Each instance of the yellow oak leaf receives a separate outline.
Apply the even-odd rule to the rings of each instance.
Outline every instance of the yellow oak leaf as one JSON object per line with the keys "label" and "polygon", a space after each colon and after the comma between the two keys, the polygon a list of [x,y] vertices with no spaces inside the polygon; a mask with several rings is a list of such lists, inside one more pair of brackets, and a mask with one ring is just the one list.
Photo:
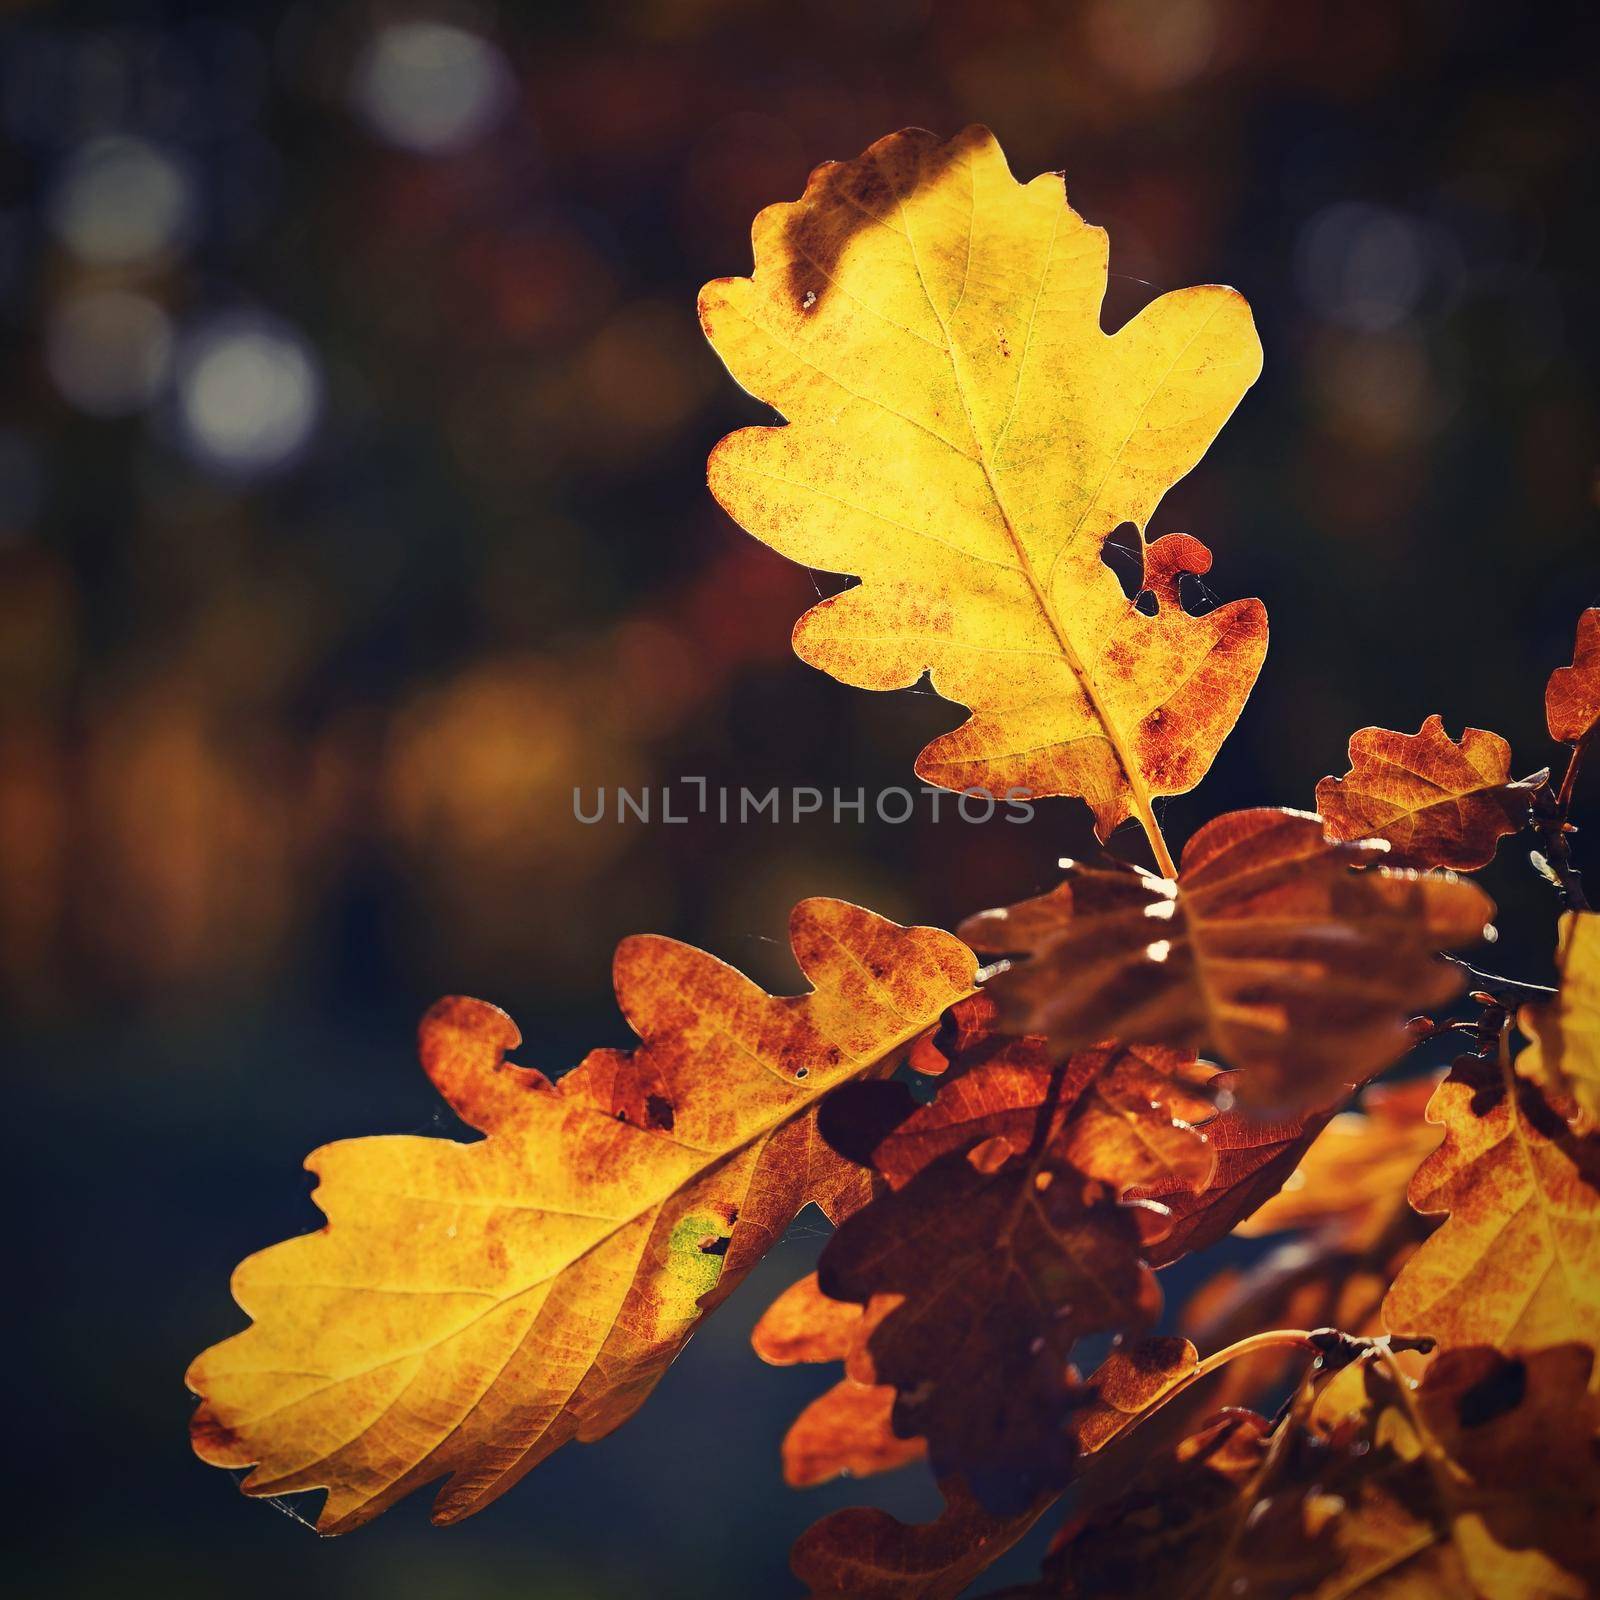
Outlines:
{"label": "yellow oak leaf", "polygon": [[[1131,815],[1155,833],[1151,800],[1198,784],[1237,718],[1265,655],[1267,623],[1259,601],[1236,601],[1195,617],[1179,604],[1179,577],[1209,569],[1210,552],[1186,534],[1144,543],[1144,531],[1164,493],[1194,467],[1262,367],[1249,307],[1233,289],[1200,286],[1162,295],[1113,335],[1101,328],[1108,237],[1069,208],[1057,173],[1018,184],[992,134],[974,126],[947,142],[916,128],[885,137],[856,160],[818,167],[799,202],[766,208],[754,223],[755,274],[708,284],[699,303],[705,332],[737,381],[788,421],[728,435],[711,454],[708,482],[720,503],[744,528],[793,560],[863,581],[808,611],[794,631],[797,654],[845,683],[871,689],[905,688],[927,671],[940,694],[973,709],[970,721],[924,748],[916,771],[937,786],[1085,797],[1102,838]],[[1101,549],[1123,523],[1137,530],[1150,615],[1126,598]]]}
{"label": "yellow oak leaf", "polygon": [[1525,1006],[1518,1017],[1519,1027],[1534,1041],[1517,1059],[1517,1069],[1576,1102],[1591,1128],[1600,1124],[1600,913],[1570,911],[1561,919],[1558,952],[1559,990],[1552,1001]]}
{"label": "yellow oak leaf", "polygon": [[1569,1341],[1600,1346],[1600,1138],[1576,1132],[1535,1084],[1490,1061],[1467,1056],[1458,1061],[1429,1104],[1428,1118],[1445,1126],[1444,1143],[1420,1165],[1409,1188],[1411,1204],[1425,1215],[1448,1214],[1445,1221],[1407,1262],[1389,1290],[1383,1309],[1384,1322],[1393,1334],[1434,1337],[1444,1346],[1491,1345],[1511,1353]]}
{"label": "yellow oak leaf", "polygon": [[837,1219],[861,1203],[866,1174],[839,1159],[817,1136],[814,1107],[841,1082],[886,1068],[974,984],[974,957],[947,933],[897,925],[852,905],[806,900],[791,915],[790,941],[813,992],[775,999],[715,958],[666,938],[632,937],[618,948],[613,976],[621,1009],[643,1042],[633,1053],[598,1049],[556,1083],[503,1059],[520,1037],[506,1014],[475,1000],[441,1001],[421,1025],[422,1063],[447,1102],[486,1138],[472,1143],[412,1136],[361,1138],[326,1146],[309,1157],[326,1226],[248,1258],[234,1274],[233,1293],[254,1324],[198,1357],[187,1380],[202,1400],[192,1428],[197,1452],[216,1465],[254,1468],[243,1488],[257,1495],[327,1488],[319,1528],[334,1533],[363,1524],[410,1491],[449,1473],[434,1519],[452,1523],[480,1509],[568,1439],[598,1439],[638,1409],[705,1311],[725,1298],[809,1200]]}
{"label": "yellow oak leaf", "polygon": [[1510,746],[1498,734],[1468,726],[1458,744],[1450,739],[1439,716],[1433,715],[1412,736],[1380,728],[1361,729],[1348,741],[1352,771],[1343,778],[1325,777],[1316,786],[1316,802],[1329,838],[1341,841],[1375,837],[1388,843],[1390,865],[1473,870],[1492,860],[1500,838],[1516,832],[1527,823],[1531,795],[1548,774],[1525,780],[1510,779]]}

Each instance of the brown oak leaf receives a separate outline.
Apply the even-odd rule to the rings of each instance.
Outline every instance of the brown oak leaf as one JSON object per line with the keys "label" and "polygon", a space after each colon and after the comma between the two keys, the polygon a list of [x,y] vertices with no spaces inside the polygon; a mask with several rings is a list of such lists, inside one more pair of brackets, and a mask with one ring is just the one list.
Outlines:
{"label": "brown oak leaf", "polygon": [[[792,1569],[809,1587],[813,1600],[847,1596],[849,1600],[953,1600],[984,1570],[1021,1539],[1056,1498],[1047,1491],[1013,1516],[996,1516],[984,1509],[958,1477],[940,1484],[947,1500],[944,1512],[933,1523],[908,1526],[879,1510],[853,1507],[822,1519],[803,1534],[791,1554]],[[1068,1424],[1079,1469],[1099,1462],[1169,1394],[1189,1381],[1198,1366],[1197,1353],[1187,1340],[1157,1337],[1113,1352],[1080,1390]]]}
{"label": "brown oak leaf", "polygon": [[824,1294],[864,1304],[885,1293],[903,1297],[872,1333],[867,1344],[876,1378],[897,1390],[892,1422],[898,1434],[925,1437],[936,1475],[961,1474],[989,1508],[1011,1514],[1064,1480],[1074,1452],[1063,1426],[1078,1394],[1069,1359],[1077,1340],[1090,1334],[1142,1328],[1152,1322],[1160,1307],[1159,1289],[1143,1261],[1138,1211],[1043,1152],[993,1165],[958,1151],[941,1156],[851,1218],[825,1247],[817,1272]]}
{"label": "brown oak leaf", "polygon": [[999,1002],[1001,1020],[1013,1033],[1042,1035],[1061,1053],[1112,1038],[1215,1053],[1238,1071],[1237,1097],[1259,1111],[1302,1111],[1328,1105],[1405,1052],[1407,1016],[1458,993],[1463,977],[1435,959],[1435,951],[1480,939],[1494,908],[1481,889],[1449,873],[1422,874],[1372,865],[1378,846],[1326,841],[1317,816],[1262,808],[1219,816],[1189,839],[1176,882],[1120,866],[1069,865],[1065,881],[1050,894],[968,919],[959,932],[975,950],[1014,959],[984,986]]}

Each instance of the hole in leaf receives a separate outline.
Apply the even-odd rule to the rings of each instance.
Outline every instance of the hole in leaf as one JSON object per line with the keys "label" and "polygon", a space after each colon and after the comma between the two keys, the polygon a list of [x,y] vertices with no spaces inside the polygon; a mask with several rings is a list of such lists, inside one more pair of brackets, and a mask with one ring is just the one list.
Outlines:
{"label": "hole in leaf", "polygon": [[1144,581],[1144,559],[1142,542],[1133,523],[1122,523],[1108,536],[1101,550],[1101,560],[1116,576],[1126,599],[1135,600]]}

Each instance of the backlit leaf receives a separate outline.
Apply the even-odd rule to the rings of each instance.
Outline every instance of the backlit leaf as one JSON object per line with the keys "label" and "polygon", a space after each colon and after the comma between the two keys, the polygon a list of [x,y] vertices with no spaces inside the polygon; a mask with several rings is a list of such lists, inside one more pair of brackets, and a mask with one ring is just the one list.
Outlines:
{"label": "backlit leaf", "polygon": [[980,952],[1023,957],[986,984],[1011,1032],[1042,1035],[1060,1052],[1112,1038],[1215,1053],[1238,1070],[1235,1093],[1259,1111],[1324,1106],[1395,1059],[1409,1046],[1404,1019],[1459,992],[1461,976],[1435,959],[1435,951],[1480,939],[1494,907],[1475,885],[1449,874],[1422,875],[1372,865],[1376,846],[1327,842],[1315,815],[1262,808],[1228,814],[1211,821],[1188,841],[1176,883],[1125,866],[1069,864],[1065,881],[1048,895],[968,919],[961,936]]}
{"label": "backlit leaf", "polygon": [[1026,1152],[1036,1141],[1058,1162],[1121,1193],[1137,1188],[1200,1191],[1212,1180],[1216,1156],[1202,1128],[1217,1115],[1210,1091],[1217,1070],[1190,1054],[1157,1045],[1126,1048],[1110,1044],[1080,1051],[1058,1068],[1041,1039],[986,1036],[954,1056],[953,1070],[932,1101],[919,1106],[897,1085],[876,1083],[840,1094],[823,1115],[824,1137],[839,1127],[848,1129],[856,1147],[843,1152],[859,1156],[894,1187],[901,1187],[938,1156],[983,1144],[985,1156],[995,1164]]}
{"label": "backlit leaf", "polygon": [[732,1290],[808,1200],[837,1216],[859,1205],[864,1174],[843,1162],[816,1136],[814,1106],[834,1086],[888,1066],[972,986],[973,957],[936,929],[906,929],[839,901],[809,900],[791,916],[791,944],[814,991],[796,999],[772,998],[716,959],[666,938],[634,938],[619,946],[614,973],[619,1005],[644,1044],[632,1053],[598,1049],[557,1083],[503,1060],[520,1036],[506,1015],[478,1001],[444,1001],[424,1019],[420,1047],[429,1076],[461,1117],[488,1136],[475,1144],[412,1136],[359,1139],[326,1146],[308,1159],[326,1226],[249,1258],[234,1275],[234,1293],[254,1325],[197,1358],[188,1381],[202,1399],[193,1427],[198,1453],[220,1466],[254,1466],[246,1492],[276,1494],[327,1487],[320,1528],[338,1532],[365,1522],[411,1490],[449,1473],[434,1517],[453,1522],[482,1507],[569,1438],[597,1439],[634,1413],[706,1311]]}
{"label": "backlit leaf", "polygon": [[1451,741],[1439,716],[1433,715],[1412,735],[1371,727],[1354,734],[1349,741],[1350,774],[1325,778],[1317,784],[1316,799],[1328,838],[1341,841],[1372,838],[1389,843],[1388,864],[1423,868],[1446,867],[1469,870],[1484,866],[1493,858],[1499,839],[1525,826],[1536,780],[1512,781],[1510,774],[1510,746],[1497,734],[1469,726],[1458,743]]}
{"label": "backlit leaf", "polygon": [[1417,1171],[1410,1188],[1411,1203],[1425,1215],[1447,1214],[1446,1220],[1407,1263],[1389,1292],[1383,1311],[1386,1325],[1397,1334],[1433,1336],[1446,1346],[1484,1344],[1515,1352],[1571,1341],[1600,1345],[1600,1138],[1577,1134],[1535,1084],[1473,1056],[1461,1059],[1433,1096],[1427,1115],[1446,1129],[1443,1144]]}
{"label": "backlit leaf", "polygon": [[1585,611],[1579,619],[1572,666],[1557,669],[1548,681],[1545,701],[1548,727],[1551,737],[1559,742],[1576,745],[1586,740],[1600,719],[1600,607]]}
{"label": "backlit leaf", "polygon": [[[1208,571],[1211,554],[1187,534],[1144,543],[1144,531],[1164,492],[1193,468],[1261,369],[1261,352],[1247,305],[1232,289],[1205,286],[1162,295],[1113,335],[1101,330],[1108,239],[1069,208],[1058,174],[1018,184],[989,131],[972,127],[948,142],[915,128],[884,138],[854,161],[817,168],[799,202],[769,207],[755,220],[753,278],[714,281],[701,293],[702,326],[735,378],[788,422],[731,434],[712,452],[708,479],[719,502],[750,532],[793,560],[863,581],[808,611],[794,632],[802,659],[859,688],[902,689],[929,671],[935,688],[974,716],[924,749],[916,771],[938,786],[1085,797],[1103,839],[1125,817],[1151,818],[1151,797],[1187,791],[1201,779],[1249,694],[1266,648],[1266,615],[1257,601],[1236,601],[1194,618],[1179,604],[1180,575]],[[1136,529],[1153,616],[1132,604],[1100,554],[1121,524]]]}
{"label": "backlit leaf", "polygon": [[1517,1059],[1517,1070],[1547,1085],[1555,1094],[1575,1099],[1591,1128],[1600,1124],[1600,913],[1568,912],[1561,920],[1558,952],[1559,990],[1551,1001],[1524,1007],[1518,1017],[1519,1026],[1534,1042]]}
{"label": "backlit leaf", "polygon": [[1431,1077],[1397,1085],[1377,1084],[1363,1093],[1360,1110],[1341,1113],[1325,1126],[1277,1195],[1241,1223],[1237,1231],[1244,1236],[1260,1236],[1292,1229],[1312,1229],[1346,1249],[1363,1250],[1389,1230],[1395,1216],[1407,1210],[1406,1191],[1416,1169],[1440,1145],[1441,1131],[1424,1114],[1438,1084]]}
{"label": "backlit leaf", "polygon": [[807,1487],[840,1475],[865,1476],[894,1469],[924,1455],[923,1441],[896,1436],[891,1425],[894,1389],[875,1383],[867,1341],[879,1321],[896,1303],[894,1297],[881,1297],[866,1307],[823,1296],[813,1272],[790,1286],[765,1312],[752,1333],[752,1345],[761,1358],[775,1365],[837,1361],[846,1364],[846,1376],[804,1408],[784,1436],[782,1455],[785,1481],[793,1487]]}
{"label": "backlit leaf", "polygon": [[[1216,1161],[1210,1182],[1197,1192],[1166,1182],[1134,1193],[1139,1197],[1158,1201],[1168,1212],[1166,1223],[1147,1251],[1146,1259],[1155,1267],[1167,1266],[1188,1253],[1204,1249],[1226,1237],[1282,1188],[1327,1121],[1326,1113],[1265,1119],[1228,1111],[1206,1125],[1205,1134]],[[1235,1080],[1231,1074],[1220,1081],[1227,1086]]]}

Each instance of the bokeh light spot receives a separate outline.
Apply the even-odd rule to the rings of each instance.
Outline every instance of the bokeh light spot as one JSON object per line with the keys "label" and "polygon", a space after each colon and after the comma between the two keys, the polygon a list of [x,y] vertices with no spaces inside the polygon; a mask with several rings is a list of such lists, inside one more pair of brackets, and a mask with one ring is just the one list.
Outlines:
{"label": "bokeh light spot", "polygon": [[1430,270],[1431,242],[1422,224],[1391,208],[1359,203],[1339,203],[1317,212],[1302,228],[1296,245],[1296,275],[1301,294],[1308,307],[1327,321],[1368,332],[1380,332],[1396,327],[1415,310],[1426,288]]}
{"label": "bokeh light spot", "polygon": [[255,316],[225,318],[207,325],[185,341],[178,378],[181,436],[186,450],[199,464],[228,475],[251,476],[278,470],[291,462],[308,442],[320,412],[322,385],[318,363],[302,337],[277,320]]}
{"label": "bokeh light spot", "polygon": [[182,245],[193,221],[193,186],[187,173],[174,159],[143,140],[117,135],[90,140],[71,157],[58,178],[50,203],[51,227],[64,246],[82,261],[100,266],[126,266],[149,260]]}
{"label": "bokeh light spot", "polygon": [[171,368],[172,332],[167,313],[147,297],[122,290],[99,290],[71,295],[52,311],[46,328],[45,363],[55,388],[75,408],[90,415],[108,418],[128,415],[144,409],[157,397]]}
{"label": "bokeh light spot", "polygon": [[392,145],[426,154],[442,154],[465,148],[488,131],[511,98],[512,77],[501,50],[480,35],[443,22],[415,20],[384,25],[376,34],[357,65],[352,98],[375,131]]}

